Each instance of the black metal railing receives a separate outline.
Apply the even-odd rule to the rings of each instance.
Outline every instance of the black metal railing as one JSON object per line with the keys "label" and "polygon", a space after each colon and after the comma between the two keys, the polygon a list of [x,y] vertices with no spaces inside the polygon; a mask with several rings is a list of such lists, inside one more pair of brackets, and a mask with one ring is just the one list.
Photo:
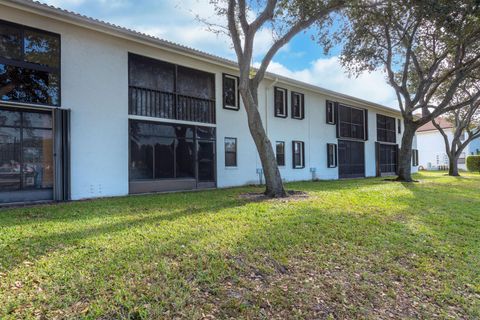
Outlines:
{"label": "black metal railing", "polygon": [[180,120],[215,124],[215,100],[205,99],[174,93],[142,88],[131,86],[129,88],[129,114],[133,115]]}

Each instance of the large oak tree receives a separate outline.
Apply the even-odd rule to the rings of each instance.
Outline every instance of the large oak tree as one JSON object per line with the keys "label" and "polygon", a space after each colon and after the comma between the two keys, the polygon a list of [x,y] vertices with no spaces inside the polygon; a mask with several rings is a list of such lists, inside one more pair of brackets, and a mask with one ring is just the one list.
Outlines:
{"label": "large oak tree", "polygon": [[480,2],[473,0],[452,1],[448,0],[383,0],[375,6],[367,7],[358,6],[348,9],[346,27],[340,31],[344,42],[341,62],[354,74],[377,69],[382,69],[386,71],[388,82],[395,91],[404,122],[404,131],[400,149],[398,181],[412,181],[411,172],[411,164],[412,146],[416,129],[441,115],[468,105],[480,96],[479,90],[472,92],[471,98],[457,102],[453,99],[456,93],[469,77],[480,72]]}
{"label": "large oak tree", "polygon": [[[215,5],[217,14],[226,19],[227,23],[227,30],[232,42],[237,58],[239,69],[239,91],[247,113],[249,129],[257,148],[263,168],[266,184],[265,195],[272,197],[282,197],[286,196],[273,148],[264,128],[258,109],[258,91],[260,83],[264,79],[266,71],[275,54],[294,37],[301,32],[315,25],[321,27],[326,25],[332,13],[342,8],[345,4],[345,0],[254,0],[250,1],[242,0],[216,0],[211,2]],[[273,42],[262,59],[259,67],[252,72],[252,60],[254,53],[254,41],[257,34],[265,28],[271,30],[273,35]]]}

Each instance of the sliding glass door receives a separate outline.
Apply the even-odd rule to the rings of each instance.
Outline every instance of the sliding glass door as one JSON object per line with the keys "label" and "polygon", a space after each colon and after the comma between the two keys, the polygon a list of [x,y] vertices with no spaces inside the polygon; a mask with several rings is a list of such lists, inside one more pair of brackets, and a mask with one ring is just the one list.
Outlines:
{"label": "sliding glass door", "polygon": [[53,162],[53,125],[51,112],[18,110],[7,108],[0,108],[0,203],[46,200],[53,200],[54,169]]}
{"label": "sliding glass door", "polygon": [[143,121],[130,120],[130,193],[139,193],[215,187],[215,128]]}

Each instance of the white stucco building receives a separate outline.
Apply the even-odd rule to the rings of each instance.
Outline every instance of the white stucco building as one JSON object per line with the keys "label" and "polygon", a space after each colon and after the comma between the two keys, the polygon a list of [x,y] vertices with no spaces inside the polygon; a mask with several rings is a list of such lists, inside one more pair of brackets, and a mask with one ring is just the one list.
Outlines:
{"label": "white stucco building", "polygon": [[[246,114],[236,90],[238,72],[235,63],[212,55],[69,12],[27,0],[2,0],[0,4],[0,202],[77,199],[127,195],[133,193],[234,186],[259,182],[261,165],[247,125]],[[402,134],[401,114],[396,110],[361,99],[268,73],[259,90],[260,110],[266,130],[276,152],[282,176],[286,181],[367,177],[395,173],[398,149]]]}
{"label": "white stucco building", "polygon": [[[447,169],[449,165],[449,160],[446,151],[444,139],[442,135],[431,122],[430,122],[417,129],[417,147],[419,155],[419,168],[426,170],[443,170]],[[462,170],[466,170],[466,156],[480,154],[480,139],[475,139],[468,144],[458,161],[458,167]],[[454,132],[454,126],[444,118],[437,118],[436,121],[445,132],[448,138],[450,145],[453,138]]]}

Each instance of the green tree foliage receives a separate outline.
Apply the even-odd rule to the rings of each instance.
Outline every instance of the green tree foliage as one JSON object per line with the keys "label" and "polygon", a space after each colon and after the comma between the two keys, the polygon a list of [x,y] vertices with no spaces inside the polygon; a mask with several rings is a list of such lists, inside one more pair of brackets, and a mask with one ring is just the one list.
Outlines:
{"label": "green tree foliage", "polygon": [[472,172],[480,172],[480,155],[471,155],[466,157],[466,165],[468,170]]}
{"label": "green tree foliage", "polygon": [[[404,131],[399,158],[399,181],[411,181],[411,158],[413,138],[418,128],[445,113],[468,105],[480,96],[478,75],[480,74],[480,2],[475,0],[450,1],[446,0],[388,0],[379,2],[371,6],[350,6],[347,10],[346,23],[337,37],[343,41],[342,64],[353,74],[380,69],[385,70],[388,82],[395,91],[400,109],[404,119]],[[476,85],[471,93],[471,99],[454,102],[455,93],[468,81],[474,81]],[[371,1],[359,1],[358,4],[367,4]]]}

